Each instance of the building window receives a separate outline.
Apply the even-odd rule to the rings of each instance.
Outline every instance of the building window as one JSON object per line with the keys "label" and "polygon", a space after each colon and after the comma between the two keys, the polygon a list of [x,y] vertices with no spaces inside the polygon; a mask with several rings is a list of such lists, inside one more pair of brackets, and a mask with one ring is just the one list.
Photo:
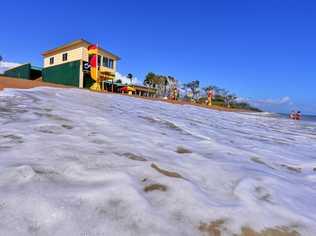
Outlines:
{"label": "building window", "polygon": [[62,61],[67,61],[68,59],[68,53],[64,53],[63,55],[62,53]]}
{"label": "building window", "polygon": [[108,67],[112,69],[113,69],[114,65],[114,63],[113,59],[109,59],[109,61],[108,65],[109,63]]}
{"label": "building window", "polygon": [[101,63],[98,65],[102,65],[103,67],[112,68],[113,70],[114,64],[114,60],[107,57],[102,57]]}
{"label": "building window", "polygon": [[102,63],[104,67],[108,67],[108,58],[107,57],[103,57],[103,63]]}
{"label": "building window", "polygon": [[54,57],[51,57],[49,60],[49,64],[51,65],[54,64]]}

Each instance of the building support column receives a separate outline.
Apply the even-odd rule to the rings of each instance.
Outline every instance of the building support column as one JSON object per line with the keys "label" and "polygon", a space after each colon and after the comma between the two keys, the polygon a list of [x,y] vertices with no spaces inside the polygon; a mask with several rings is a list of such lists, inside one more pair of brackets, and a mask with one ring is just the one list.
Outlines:
{"label": "building support column", "polygon": [[84,81],[83,66],[83,62],[84,61],[80,60],[80,65],[79,80],[79,88],[83,88],[84,86]]}

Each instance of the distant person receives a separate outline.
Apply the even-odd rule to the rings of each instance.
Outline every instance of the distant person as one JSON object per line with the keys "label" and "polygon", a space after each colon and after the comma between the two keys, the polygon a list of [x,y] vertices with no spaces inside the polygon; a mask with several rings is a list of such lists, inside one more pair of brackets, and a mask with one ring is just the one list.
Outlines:
{"label": "distant person", "polygon": [[297,120],[301,120],[301,111],[296,111],[298,112],[292,111],[289,116],[290,119]]}
{"label": "distant person", "polygon": [[212,106],[212,99],[214,95],[214,94],[213,90],[209,89],[211,90],[208,90],[207,95],[207,104],[208,106]]}
{"label": "distant person", "polygon": [[173,94],[172,98],[173,100],[177,100],[178,96],[178,89],[177,88],[173,88]]}
{"label": "distant person", "polygon": [[289,116],[290,119],[294,119],[295,117],[295,112],[296,111],[292,110]]}
{"label": "distant person", "polygon": [[296,114],[296,120],[301,120],[301,112],[299,110]]}

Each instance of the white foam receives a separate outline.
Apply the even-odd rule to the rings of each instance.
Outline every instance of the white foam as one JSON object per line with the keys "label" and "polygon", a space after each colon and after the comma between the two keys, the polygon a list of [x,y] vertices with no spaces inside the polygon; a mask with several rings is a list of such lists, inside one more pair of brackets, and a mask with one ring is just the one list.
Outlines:
{"label": "white foam", "polygon": [[[310,123],[307,129],[303,123],[262,115],[219,112],[196,107],[175,105],[110,94],[105,95],[77,89],[36,88],[28,90],[4,90],[0,95],[0,217],[0,235],[200,235],[199,224],[224,219],[231,233],[239,233],[242,226],[250,226],[258,231],[266,227],[285,226],[293,227],[303,235],[316,235],[316,196],[315,179],[316,127]],[[163,169],[177,173],[184,178],[175,178],[164,175],[151,167],[152,162]],[[167,187],[166,191],[145,192],[144,187],[151,184],[161,184]],[[180,147],[188,149],[193,153],[180,154],[175,151]],[[134,160],[139,157],[148,161]]]}

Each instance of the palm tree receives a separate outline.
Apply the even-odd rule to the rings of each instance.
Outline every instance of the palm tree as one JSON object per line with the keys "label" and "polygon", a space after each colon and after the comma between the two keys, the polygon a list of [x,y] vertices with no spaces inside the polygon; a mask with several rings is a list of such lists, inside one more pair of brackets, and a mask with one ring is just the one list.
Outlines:
{"label": "palm tree", "polygon": [[130,84],[132,84],[133,76],[130,72],[127,76],[127,77],[130,81]]}

